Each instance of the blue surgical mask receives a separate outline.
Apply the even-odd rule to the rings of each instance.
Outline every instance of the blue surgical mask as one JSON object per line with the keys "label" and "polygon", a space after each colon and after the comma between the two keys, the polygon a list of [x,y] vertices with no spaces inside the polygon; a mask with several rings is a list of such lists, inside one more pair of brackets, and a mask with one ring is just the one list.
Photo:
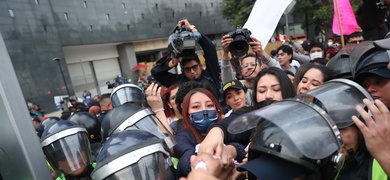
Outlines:
{"label": "blue surgical mask", "polygon": [[191,124],[193,125],[195,129],[201,133],[207,133],[207,131],[210,125],[215,122],[218,118],[218,115],[217,110],[203,110],[196,112],[192,113],[191,112],[189,116]]}

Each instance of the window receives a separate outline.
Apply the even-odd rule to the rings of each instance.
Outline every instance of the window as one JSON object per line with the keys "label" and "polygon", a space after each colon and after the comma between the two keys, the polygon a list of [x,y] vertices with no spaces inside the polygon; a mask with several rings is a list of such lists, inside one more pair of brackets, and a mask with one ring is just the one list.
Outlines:
{"label": "window", "polygon": [[126,9],[126,7],[125,3],[122,3],[122,9]]}
{"label": "window", "polygon": [[187,3],[185,3],[185,8],[187,8]]}
{"label": "window", "polygon": [[175,14],[175,12],[172,12],[172,18],[174,18]]}
{"label": "window", "polygon": [[109,20],[110,20],[110,15],[108,14],[106,14],[106,19]]}
{"label": "window", "polygon": [[144,14],[142,12],[141,16],[143,20],[144,18]]}
{"label": "window", "polygon": [[160,21],[159,23],[159,27],[161,28],[162,27],[162,23]]}
{"label": "window", "polygon": [[89,31],[92,32],[93,30],[93,26],[91,24],[89,27]]}
{"label": "window", "polygon": [[8,9],[10,17],[14,17],[14,14],[13,9],[9,9],[9,11]]}
{"label": "window", "polygon": [[128,32],[130,29],[130,25],[128,23],[127,28]]}
{"label": "window", "polygon": [[158,4],[156,2],[155,7],[157,10],[158,8]]}
{"label": "window", "polygon": [[202,16],[202,12],[199,12],[199,16]]}
{"label": "window", "polygon": [[83,1],[83,7],[86,8],[87,8],[87,2],[85,1]]}
{"label": "window", "polygon": [[213,7],[213,3],[211,3],[211,7]]}
{"label": "window", "polygon": [[64,16],[65,20],[68,20],[68,13],[64,13]]}
{"label": "window", "polygon": [[38,4],[39,4],[39,0],[35,0],[35,3]]}
{"label": "window", "polygon": [[43,28],[46,33],[47,31],[47,25],[43,25]]}

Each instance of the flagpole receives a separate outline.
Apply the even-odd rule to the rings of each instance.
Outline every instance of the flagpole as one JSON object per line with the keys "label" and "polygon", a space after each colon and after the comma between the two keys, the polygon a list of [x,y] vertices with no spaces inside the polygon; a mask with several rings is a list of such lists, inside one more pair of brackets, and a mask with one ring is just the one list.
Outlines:
{"label": "flagpole", "polygon": [[334,0],[335,6],[336,6],[336,10],[338,21],[339,26],[340,30],[340,35],[342,48],[343,48],[345,43],[344,42],[344,37],[342,29],[341,20],[339,10],[338,4],[338,0]]}

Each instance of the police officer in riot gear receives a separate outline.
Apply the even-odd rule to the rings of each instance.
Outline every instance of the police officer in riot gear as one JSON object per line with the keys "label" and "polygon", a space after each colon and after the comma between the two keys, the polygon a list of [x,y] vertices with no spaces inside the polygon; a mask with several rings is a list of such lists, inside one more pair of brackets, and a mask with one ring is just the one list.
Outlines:
{"label": "police officer in riot gear", "polygon": [[70,121],[57,121],[46,128],[42,135],[41,141],[41,145],[44,153],[47,159],[51,166],[58,175],[63,179],[90,179],[90,173],[92,172],[93,168],[91,164],[91,156],[90,147],[88,139],[88,133],[85,128]]}
{"label": "police officer in riot gear", "polygon": [[97,166],[91,175],[93,179],[101,180],[116,179],[143,179],[147,180],[152,179],[176,179],[172,170],[172,163],[169,157],[169,150],[164,141],[151,133],[143,130],[131,129],[111,135],[109,139],[105,142],[97,159]]}
{"label": "police officer in riot gear", "polygon": [[87,112],[77,112],[70,116],[68,120],[73,122],[84,127],[87,131],[88,133],[88,137],[91,147],[91,151],[92,161],[95,161],[101,147],[101,137],[100,133],[101,129],[101,126],[99,122],[96,117]]}
{"label": "police officer in riot gear", "polygon": [[130,103],[134,103],[140,106],[145,106],[146,103],[147,105],[145,95],[142,89],[138,86],[134,84],[123,84],[112,90],[111,97],[112,106],[115,107],[119,106],[123,104]]}
{"label": "police officer in riot gear", "polygon": [[335,179],[347,180],[348,179],[368,179],[368,170],[370,160],[370,156],[365,147],[363,136],[353,122],[351,117],[360,115],[356,110],[356,106],[365,107],[362,99],[368,99],[372,101],[370,94],[362,87],[356,83],[352,81],[344,79],[336,79],[327,82],[315,89],[302,94],[295,98],[313,103],[314,103],[324,109],[334,121],[340,131],[344,146],[339,150],[344,155],[346,160],[343,165],[343,166]]}
{"label": "police officer in riot gear", "polygon": [[[238,171],[249,171],[249,180],[256,179],[291,179],[300,178],[317,180],[318,179],[330,179],[339,170],[344,158],[338,151],[343,145],[339,132],[331,118],[319,107],[312,103],[296,100],[283,100],[258,110],[242,115],[229,125],[228,131],[232,133],[239,133],[247,130],[251,128],[255,128],[252,134],[252,141],[249,146],[248,159],[247,163],[237,168]],[[284,112],[289,109],[294,109],[294,113],[285,114]]]}
{"label": "police officer in riot gear", "polygon": [[144,130],[150,132],[160,138],[164,139],[169,148],[173,147],[175,142],[172,135],[165,127],[156,117],[154,112],[149,108],[140,107],[136,104],[132,103],[128,103],[116,107],[107,113],[108,114],[104,117],[101,129],[101,133],[103,142],[105,142],[112,134],[130,129],[139,129]]}
{"label": "police officer in riot gear", "polygon": [[351,51],[355,46],[357,44],[347,44],[344,48],[339,51],[334,57],[330,59],[326,65],[327,67],[331,69],[335,78],[339,78],[352,79],[351,68],[349,62],[349,56]]}
{"label": "police officer in riot gear", "polygon": [[37,134],[40,139],[42,135],[42,134],[47,127],[52,124],[56,122],[56,121],[60,121],[61,119],[57,117],[50,117],[46,118],[44,121],[40,121],[42,122],[37,126]]}

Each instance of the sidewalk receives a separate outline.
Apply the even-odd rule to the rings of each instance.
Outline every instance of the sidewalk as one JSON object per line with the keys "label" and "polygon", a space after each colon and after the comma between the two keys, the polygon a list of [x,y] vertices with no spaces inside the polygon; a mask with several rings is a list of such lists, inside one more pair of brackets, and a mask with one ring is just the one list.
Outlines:
{"label": "sidewalk", "polygon": [[61,112],[63,111],[56,111],[54,112],[49,113],[44,115],[48,117],[54,117],[52,116],[57,117],[61,117]]}

